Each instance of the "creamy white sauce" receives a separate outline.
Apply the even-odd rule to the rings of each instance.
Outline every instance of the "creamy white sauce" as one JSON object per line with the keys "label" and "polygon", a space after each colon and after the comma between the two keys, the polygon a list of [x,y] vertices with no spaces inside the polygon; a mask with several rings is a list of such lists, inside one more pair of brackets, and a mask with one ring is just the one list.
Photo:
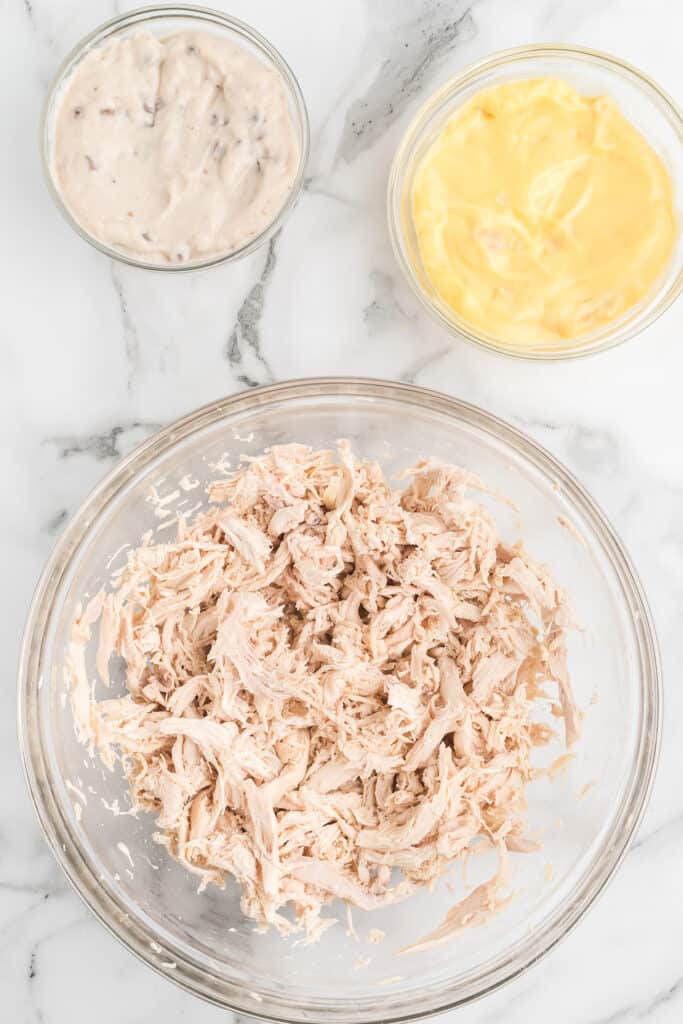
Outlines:
{"label": "creamy white sauce", "polygon": [[204,32],[187,31],[160,38],[146,32],[115,40],[86,54],[65,85],[56,113],[52,167],[59,191],[74,218],[93,238],[151,263],[178,264],[236,251],[267,228],[283,207],[296,175],[300,151],[283,78],[245,49],[230,41]]}

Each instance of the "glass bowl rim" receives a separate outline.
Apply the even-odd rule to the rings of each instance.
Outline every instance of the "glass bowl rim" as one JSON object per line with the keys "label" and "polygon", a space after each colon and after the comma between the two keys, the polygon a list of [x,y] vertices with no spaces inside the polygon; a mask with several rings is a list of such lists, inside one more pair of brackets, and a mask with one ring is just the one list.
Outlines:
{"label": "glass bowl rim", "polygon": [[[625,856],[646,807],[655,776],[661,740],[662,718],[662,686],[660,660],[654,624],[640,580],[617,534],[586,490],[552,454],[513,426],[474,405],[419,386],[367,378],[327,377],[285,381],[232,395],[207,404],[173,422],[135,447],[97,484],[70,519],[51,554],[37,584],[25,625],[18,670],[18,737],[26,783],[43,833],[69,883],[106,929],[142,962],[188,991],[223,1008],[281,1024],[298,1024],[302,1021],[398,1024],[442,1013],[478,999],[521,975],[570,933],[604,889]],[[621,804],[615,811],[609,843],[605,841],[542,928],[484,966],[484,970],[455,989],[445,984],[415,1009],[414,997],[388,1012],[382,1007],[362,1015],[350,1005],[342,1010],[258,996],[259,1002],[240,985],[220,979],[220,993],[213,977],[197,960],[179,956],[175,949],[161,948],[175,962],[173,971],[151,955],[149,942],[158,938],[137,921],[122,914],[114,898],[97,879],[96,865],[89,863],[70,832],[61,807],[52,790],[42,744],[40,698],[44,640],[54,607],[53,601],[88,530],[119,492],[155,459],[171,451],[177,443],[229,416],[272,404],[321,397],[391,400],[406,407],[430,408],[487,432],[526,458],[534,468],[554,480],[588,520],[628,598],[629,613],[638,648],[641,706],[637,745]]]}
{"label": "glass bowl rim", "polygon": [[[538,351],[520,346],[514,349],[506,347],[492,335],[477,331],[470,323],[454,312],[450,314],[439,306],[424,291],[406,254],[400,214],[401,192],[400,186],[411,156],[411,151],[429,119],[445,104],[489,71],[516,64],[528,59],[573,58],[622,76],[638,87],[659,109],[676,133],[683,147],[683,111],[675,101],[654,79],[632,64],[606,52],[578,45],[554,43],[529,44],[497,51],[470,64],[447,80],[419,107],[402,136],[391,163],[386,196],[386,212],[392,250],[405,279],[425,309],[456,338],[462,338],[495,354],[519,359],[552,360],[589,357],[613,348],[642,333],[670,307],[683,290],[683,258],[677,274],[664,293],[657,298],[654,288],[648,303],[647,297],[641,302],[643,319],[638,322],[618,320],[608,324],[594,334],[594,341],[576,345],[576,338],[560,351]],[[677,239],[683,234],[683,223],[679,215]]]}
{"label": "glass bowl rim", "polygon": [[[307,105],[299,82],[292,69],[277,48],[264,36],[245,21],[207,7],[193,4],[155,4],[126,11],[100,24],[77,42],[62,61],[52,78],[43,104],[40,125],[40,145],[43,174],[48,190],[60,214],[80,237],[104,255],[126,265],[153,272],[187,273],[215,267],[249,255],[269,240],[282,226],[298,199],[303,187],[310,149],[310,125]],[[296,113],[295,118],[301,141],[297,172],[285,201],[275,218],[256,236],[234,251],[182,264],[162,264],[146,262],[102,242],[89,233],[71,213],[56,183],[52,168],[52,148],[50,144],[50,130],[56,108],[55,99],[69,75],[92,46],[116,36],[120,31],[133,26],[143,27],[165,19],[192,20],[226,29],[250,45],[279,73]]]}

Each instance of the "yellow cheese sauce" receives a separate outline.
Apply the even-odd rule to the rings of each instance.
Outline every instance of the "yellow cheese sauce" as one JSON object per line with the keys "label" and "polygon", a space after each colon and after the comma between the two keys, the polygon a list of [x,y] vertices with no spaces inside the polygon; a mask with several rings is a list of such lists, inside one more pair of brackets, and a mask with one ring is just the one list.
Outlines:
{"label": "yellow cheese sauce", "polygon": [[623,315],[648,293],[668,262],[674,245],[676,230],[671,179],[659,156],[608,96],[584,97],[563,81],[550,78],[509,82],[476,94],[450,119],[417,168],[413,184],[412,209],[420,254],[426,274],[443,301],[476,328],[503,340],[527,344],[557,342],[593,332]]}

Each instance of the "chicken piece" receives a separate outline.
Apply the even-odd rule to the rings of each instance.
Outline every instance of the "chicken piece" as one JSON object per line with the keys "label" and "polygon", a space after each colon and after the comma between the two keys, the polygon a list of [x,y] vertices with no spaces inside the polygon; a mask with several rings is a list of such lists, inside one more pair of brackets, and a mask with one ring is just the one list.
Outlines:
{"label": "chicken piece", "polygon": [[509,876],[509,861],[507,848],[504,843],[499,846],[499,869],[493,877],[475,889],[449,911],[441,925],[431,933],[421,939],[417,943],[402,949],[401,953],[423,952],[450,939],[464,928],[483,925],[495,913],[499,912],[504,907],[511,897],[503,898],[499,895],[501,889],[507,884]]}

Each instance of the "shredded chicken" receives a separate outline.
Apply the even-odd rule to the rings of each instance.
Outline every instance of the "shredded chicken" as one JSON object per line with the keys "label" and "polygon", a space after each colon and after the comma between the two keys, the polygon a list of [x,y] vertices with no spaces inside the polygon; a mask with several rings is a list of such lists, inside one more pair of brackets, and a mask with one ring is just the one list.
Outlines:
{"label": "shredded chicken", "polygon": [[[330,922],[320,917],[324,905],[337,898],[365,910],[382,907],[433,881],[480,836],[500,852],[500,871],[452,910],[443,925],[424,942],[430,945],[501,904],[497,891],[506,882],[508,852],[537,848],[522,835],[526,785],[536,775],[529,754],[554,736],[550,727],[532,719],[547,684],[555,683],[568,746],[578,737],[580,716],[572,697],[566,662],[566,632],[572,621],[564,593],[522,547],[500,542],[493,517],[467,493],[485,486],[469,472],[431,459],[418,463],[403,491],[391,489],[377,463],[356,461],[345,441],[337,454],[293,444],[274,448],[208,488],[213,507],[178,525],[176,541],[129,549],[126,568],[77,616],[66,661],[78,736],[97,750],[110,770],[122,763],[134,806],[157,814],[157,841],[200,879],[200,889],[233,875],[242,889],[242,911],[260,925],[317,936]],[[112,654],[124,658],[127,695],[94,702],[84,652],[98,626],[95,662],[102,681],[108,685]]]}

